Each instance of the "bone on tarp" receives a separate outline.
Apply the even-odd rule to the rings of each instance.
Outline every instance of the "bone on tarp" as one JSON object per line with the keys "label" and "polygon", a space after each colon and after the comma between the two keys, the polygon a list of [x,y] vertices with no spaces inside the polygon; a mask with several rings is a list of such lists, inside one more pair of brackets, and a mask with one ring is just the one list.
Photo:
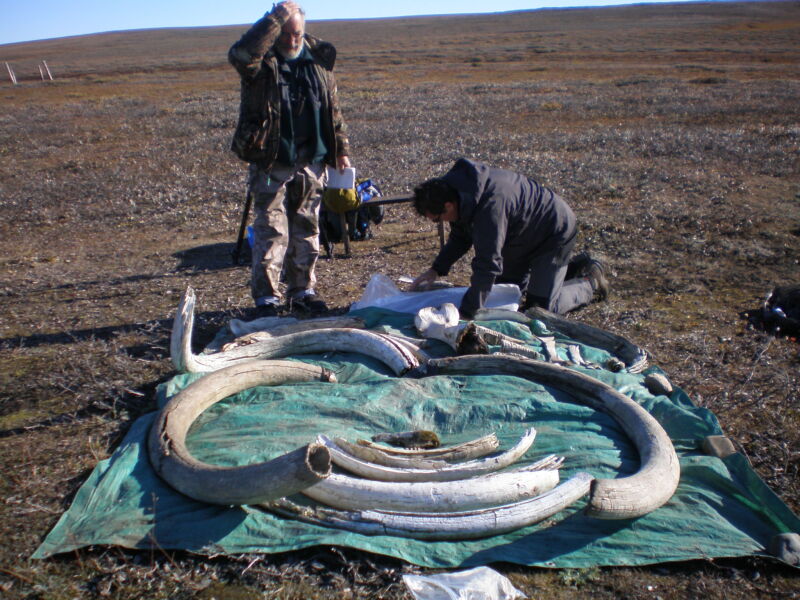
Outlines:
{"label": "bone on tarp", "polygon": [[327,477],[331,470],[330,454],[324,445],[315,442],[267,462],[239,467],[228,467],[213,465],[197,460],[186,447],[186,436],[191,426],[200,414],[218,401],[244,390],[260,385],[275,385],[317,381],[336,382],[334,374],[321,367],[293,361],[253,361],[225,368],[207,375],[194,382],[173,397],[161,410],[150,431],[148,446],[150,461],[158,475],[178,491],[196,500],[223,505],[251,504],[273,500],[299,491]]}
{"label": "bone on tarp", "polygon": [[191,343],[194,319],[195,294],[190,286],[183,297],[175,315],[170,344],[170,352],[173,363],[180,372],[211,372],[235,364],[252,360],[284,357],[292,355],[339,351],[359,353],[373,357],[384,363],[398,376],[420,365],[419,360],[402,342],[392,340],[389,336],[375,334],[369,331],[349,328],[339,329],[328,328],[301,332],[275,337],[267,337],[246,345],[235,347],[228,351],[209,354],[192,354]]}
{"label": "bone on tarp", "polygon": [[593,483],[587,513],[591,516],[606,519],[623,519],[639,517],[654,510],[668,501],[674,493],[680,477],[680,465],[671,440],[656,419],[634,401],[608,385],[587,375],[559,365],[525,359],[508,355],[493,354],[480,356],[465,356],[432,360],[427,364],[428,374],[461,375],[502,374],[520,377],[561,389],[571,394],[577,402],[608,414],[618,422],[637,448],[641,462],[639,470],[632,475],[615,479],[598,479]]}

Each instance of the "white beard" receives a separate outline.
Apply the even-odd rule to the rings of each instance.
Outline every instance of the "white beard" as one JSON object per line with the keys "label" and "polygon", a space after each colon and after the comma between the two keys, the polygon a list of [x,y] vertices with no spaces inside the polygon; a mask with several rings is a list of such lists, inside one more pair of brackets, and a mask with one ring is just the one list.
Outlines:
{"label": "white beard", "polygon": [[289,52],[282,48],[276,46],[276,51],[286,60],[293,60],[297,58],[301,53],[303,49],[302,43],[299,48],[293,51]]}

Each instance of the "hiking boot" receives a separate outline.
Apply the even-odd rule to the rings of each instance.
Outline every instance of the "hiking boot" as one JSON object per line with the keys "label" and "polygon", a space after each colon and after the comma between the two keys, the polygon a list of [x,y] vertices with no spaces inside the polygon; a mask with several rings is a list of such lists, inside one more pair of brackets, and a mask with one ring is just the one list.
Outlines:
{"label": "hiking boot", "polygon": [[603,264],[597,259],[590,259],[585,275],[589,280],[594,291],[594,299],[597,301],[602,301],[607,299],[609,292],[609,284],[605,276],[605,269]]}
{"label": "hiking boot", "polygon": [[292,298],[290,301],[292,309],[297,309],[305,312],[318,313],[324,312],[328,310],[326,303],[316,294],[308,294],[298,298]]}

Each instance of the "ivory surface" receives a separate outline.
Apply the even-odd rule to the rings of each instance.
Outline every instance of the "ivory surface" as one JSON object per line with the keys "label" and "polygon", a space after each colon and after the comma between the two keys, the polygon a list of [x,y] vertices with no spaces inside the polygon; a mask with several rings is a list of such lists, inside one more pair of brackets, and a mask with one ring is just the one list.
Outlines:
{"label": "ivory surface", "polygon": [[295,493],[328,477],[331,469],[330,454],[324,445],[314,443],[267,462],[239,467],[226,467],[208,464],[194,458],[186,446],[186,435],[195,419],[216,402],[246,389],[257,386],[318,381],[335,382],[335,376],[329,371],[320,367],[292,361],[251,361],[209,374],[194,382],[173,397],[160,412],[151,429],[148,441],[148,451],[151,463],[158,474],[176,490],[196,500],[223,505],[255,504],[272,500]]}
{"label": "ivory surface", "polygon": [[502,374],[516,376],[559,388],[571,394],[576,401],[607,413],[617,420],[639,451],[641,462],[640,470],[632,475],[616,479],[599,479],[594,481],[587,513],[592,516],[607,519],[621,519],[634,518],[651,512],[669,500],[675,492],[680,476],[680,465],[671,440],[656,419],[635,402],[604,383],[576,371],[550,363],[544,363],[507,355],[494,354],[486,356],[467,356],[434,360],[428,362],[430,367],[443,374]]}

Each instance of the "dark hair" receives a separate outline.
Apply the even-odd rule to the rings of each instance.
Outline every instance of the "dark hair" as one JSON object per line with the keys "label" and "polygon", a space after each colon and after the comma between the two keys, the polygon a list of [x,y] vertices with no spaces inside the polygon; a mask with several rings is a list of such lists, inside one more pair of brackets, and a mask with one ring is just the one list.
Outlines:
{"label": "dark hair", "polygon": [[428,213],[435,215],[440,215],[445,211],[444,202],[451,202],[457,205],[459,197],[457,191],[442,178],[435,178],[426,181],[417,186],[414,190],[414,206],[419,215],[425,216]]}

